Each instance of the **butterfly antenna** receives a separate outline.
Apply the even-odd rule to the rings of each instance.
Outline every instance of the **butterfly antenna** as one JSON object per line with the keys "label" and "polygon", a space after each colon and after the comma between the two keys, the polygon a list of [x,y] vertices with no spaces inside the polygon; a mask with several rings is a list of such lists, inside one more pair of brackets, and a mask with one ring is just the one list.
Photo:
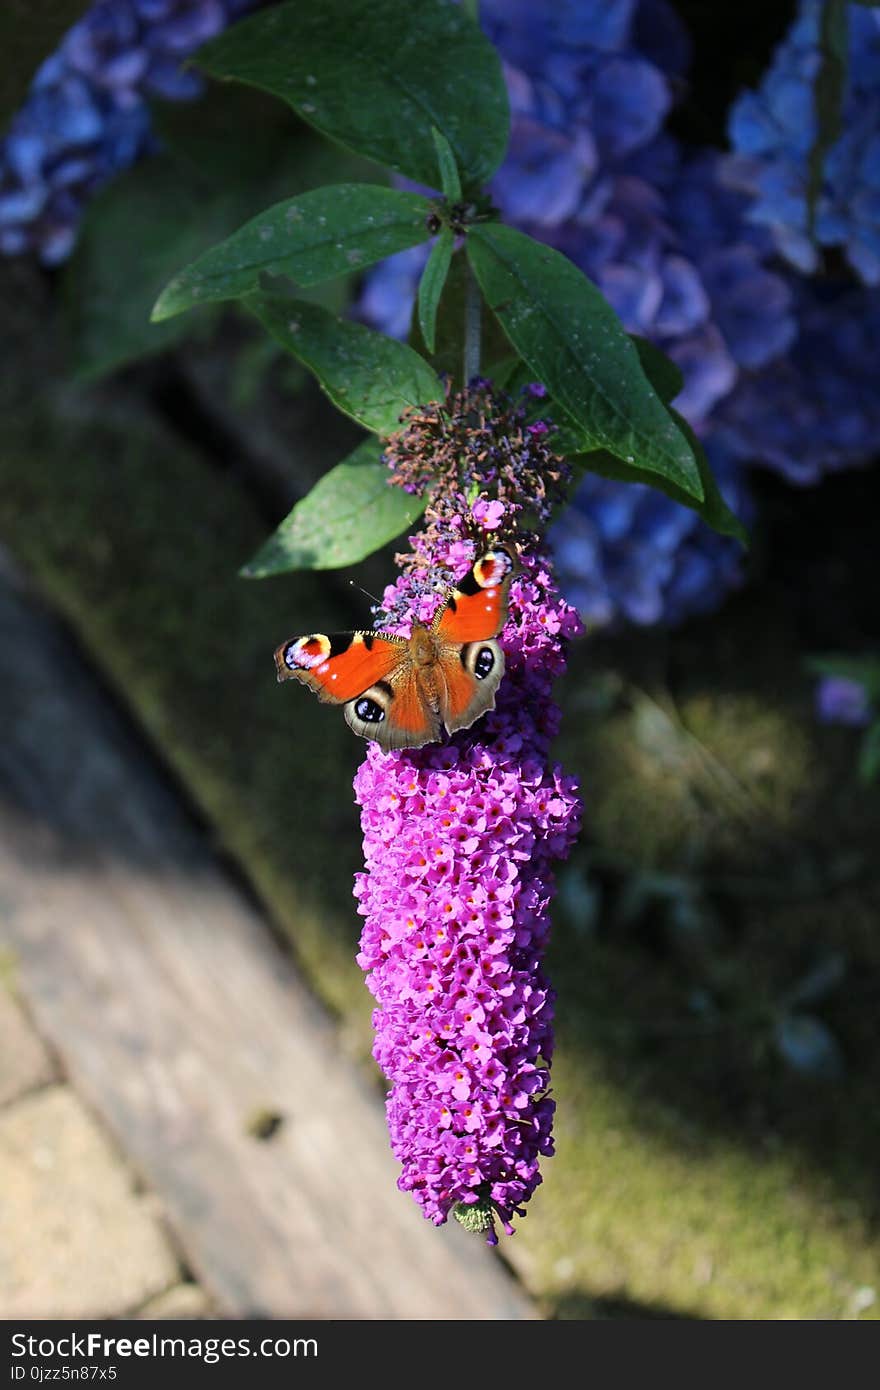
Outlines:
{"label": "butterfly antenna", "polygon": [[384,612],[383,606],[380,600],[374,595],[365,589],[351,578],[349,581],[350,586],[357,588],[364,596],[371,600],[375,607],[375,612]]}
{"label": "butterfly antenna", "polygon": [[382,606],[380,601],[375,594],[370,594],[370,589],[364,589],[363,585],[359,584],[356,584],[355,580],[348,580],[353,589],[360,589],[361,594],[367,599],[373,599],[373,601],[378,607]]}

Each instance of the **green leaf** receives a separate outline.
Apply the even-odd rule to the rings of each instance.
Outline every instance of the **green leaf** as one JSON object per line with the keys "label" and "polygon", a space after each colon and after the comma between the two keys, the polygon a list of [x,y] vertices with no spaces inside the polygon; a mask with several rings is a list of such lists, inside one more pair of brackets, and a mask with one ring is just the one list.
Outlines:
{"label": "green leaf", "polygon": [[435,350],[436,324],[438,306],[448,274],[454,247],[454,236],[449,228],[443,228],[437,238],[421,277],[418,288],[418,307],[419,325],[428,352],[433,354]]}
{"label": "green leaf", "polygon": [[602,448],[629,464],[658,476],[699,501],[703,495],[700,471],[688,440],[669,415],[656,391],[647,381],[636,350],[616,315],[599,292],[564,255],[509,227],[491,224],[473,226],[468,233],[468,253],[484,294],[515,348],[581,433],[581,447]]}
{"label": "green leaf", "polygon": [[[686,420],[670,407],[670,414],[690,442],[699,471],[704,496],[700,501],[659,474],[626,463],[604,450],[570,457],[571,464],[577,469],[626,482],[641,482],[659,490],[672,499],[694,511],[717,532],[733,537],[748,548],[749,542],[748,531],[727,505],[720,492],[701,444]],[[557,437],[553,436],[553,447],[558,448]]]}
{"label": "green leaf", "polygon": [[246,578],[261,578],[293,570],[338,568],[359,562],[409,527],[423,511],[428,498],[418,498],[391,484],[388,466],[381,460],[381,447],[377,439],[367,438],[350,455],[320,479],[305,498],[299,501],[240,574]]}
{"label": "green leaf", "polygon": [[419,4],[403,4],[398,0],[320,0],[319,4],[294,0],[253,15],[198,50],[198,64],[213,76],[241,81],[268,91],[289,103],[304,120],[345,146],[431,187],[437,182],[437,156],[431,129],[436,127],[448,141],[468,185],[480,185],[488,179],[505,155],[509,125],[507,95],[498,55],[475,23],[457,6],[445,0],[419,0]]}
{"label": "green leaf", "polygon": [[880,773],[880,718],[871,724],[864,735],[859,752],[858,765],[858,770],[861,780],[867,783],[873,782]]}
{"label": "green leaf", "polygon": [[[510,354],[497,359],[488,364],[485,369],[485,376],[498,389],[512,395],[520,388],[519,370],[522,366],[521,360],[515,355]],[[529,380],[533,379],[529,373]]]}
{"label": "green leaf", "polygon": [[334,405],[370,430],[384,436],[396,430],[403,409],[445,399],[443,387],[435,372],[413,348],[357,323],[341,318],[305,301],[277,296],[254,295],[243,301],[283,347],[310,369]]}
{"label": "green leaf", "polygon": [[437,162],[441,177],[440,186],[446,198],[453,204],[462,199],[462,188],[458,169],[453,151],[448,141],[434,125],[431,132],[437,155]]}
{"label": "green leaf", "polygon": [[261,273],[288,276],[301,289],[355,271],[429,238],[426,222],[432,204],[420,195],[372,184],[338,184],[305,193],[270,207],[176,275],[159,296],[151,317],[157,323],[199,304],[242,297],[258,288]]}
{"label": "green leaf", "polygon": [[815,134],[808,156],[807,201],[808,231],[810,236],[814,235],[816,210],[821,193],[826,156],[842,134],[842,116],[849,57],[847,0],[823,0],[819,26],[819,44],[820,62],[814,80],[813,93],[815,120]]}
{"label": "green leaf", "polygon": [[[638,353],[644,374],[665,405],[678,395],[684,384],[682,373],[675,363],[650,341],[636,335],[628,335]],[[528,414],[533,418],[556,418],[555,450],[566,457],[584,452],[587,441],[583,433],[549,397],[533,399]],[[501,378],[495,370],[487,369],[487,376],[513,396],[535,380],[535,375],[522,360],[514,357],[504,359]]]}
{"label": "green leaf", "polygon": [[668,405],[684,388],[684,378],[679,366],[650,341],[638,335],[630,334],[630,339],[637,351],[644,374],[664,404]]}

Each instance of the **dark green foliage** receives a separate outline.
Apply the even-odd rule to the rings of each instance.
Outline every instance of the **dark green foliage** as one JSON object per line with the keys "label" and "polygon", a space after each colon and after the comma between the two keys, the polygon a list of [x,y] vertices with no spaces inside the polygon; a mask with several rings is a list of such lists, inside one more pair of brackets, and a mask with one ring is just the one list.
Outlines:
{"label": "dark green foliage", "polygon": [[425,346],[430,355],[435,353],[437,312],[450,267],[454,246],[454,235],[448,227],[443,227],[439,233],[419,283],[417,304],[419,325]]}
{"label": "dark green foliage", "polygon": [[821,192],[825,159],[842,132],[842,112],[848,65],[848,29],[847,0],[824,0],[820,21],[820,43],[821,62],[816,74],[813,90],[816,128],[808,163],[807,205],[810,233],[813,231],[817,206]]}
{"label": "dark green foliage", "polygon": [[394,431],[403,409],[443,398],[443,387],[433,369],[411,348],[361,325],[335,316],[302,300],[258,295],[244,301],[282,347],[311,370],[334,405],[370,430],[383,435]]}
{"label": "dark green foliage", "polygon": [[483,292],[515,348],[579,432],[580,450],[604,448],[625,462],[670,482],[700,501],[703,493],[699,470],[688,441],[670,417],[642,369],[639,356],[616,315],[600,293],[566,257],[509,227],[491,224],[472,227],[468,235],[468,253]]}
{"label": "dark green foliage", "polygon": [[443,0],[419,0],[419,4],[401,4],[399,0],[335,0],[326,4],[304,4],[296,0],[252,16],[200,49],[198,63],[213,76],[249,83],[284,99],[306,121],[349,148],[431,187],[436,184],[437,158],[432,131],[436,127],[448,141],[468,185],[480,186],[500,164],[506,150],[509,121],[506,89],[496,51],[462,9]]}
{"label": "dark green foliage", "polygon": [[331,569],[355,564],[403,532],[423,512],[426,501],[389,484],[389,469],[381,459],[381,446],[375,438],[367,438],[348,457],[326,473],[294,508],[241,572],[244,577],[261,578],[295,569]]}
{"label": "dark green foliage", "polygon": [[361,269],[428,238],[429,201],[418,195],[377,185],[342,184],[325,187],[290,198],[265,210],[176,275],[162,292],[151,314],[155,323],[207,302],[239,298],[258,289],[261,274],[288,277],[299,288],[306,288]]}

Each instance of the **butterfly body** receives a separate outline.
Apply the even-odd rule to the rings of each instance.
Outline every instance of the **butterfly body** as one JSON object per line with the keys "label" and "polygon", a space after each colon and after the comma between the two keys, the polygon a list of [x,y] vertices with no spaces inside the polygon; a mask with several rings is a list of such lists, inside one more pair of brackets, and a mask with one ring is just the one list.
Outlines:
{"label": "butterfly body", "polygon": [[274,653],[279,681],[294,678],[309,686],[323,702],[343,704],[346,721],[355,732],[387,749],[418,747],[469,726],[494,706],[495,694],[504,672],[504,653],[495,639],[506,621],[508,591],[516,567],[511,551],[501,547],[486,552],[450,593],[430,628],[415,622],[408,638],[382,632],[365,631],[337,634],[313,634],[283,643]]}

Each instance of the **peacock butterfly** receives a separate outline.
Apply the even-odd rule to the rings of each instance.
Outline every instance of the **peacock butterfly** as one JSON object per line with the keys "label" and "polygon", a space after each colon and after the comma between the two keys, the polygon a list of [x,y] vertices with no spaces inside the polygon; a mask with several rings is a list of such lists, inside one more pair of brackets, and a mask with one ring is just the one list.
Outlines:
{"label": "peacock butterfly", "polygon": [[414,622],[409,639],[378,631],[360,631],[337,634],[314,634],[285,641],[274,651],[278,681],[294,678],[309,686],[322,702],[342,704],[348,725],[360,736],[377,742],[386,750],[419,747],[457,730],[467,728],[495,705],[495,694],[504,672],[504,653],[495,639],[507,621],[508,593],[517,566],[512,551],[500,545],[486,551],[449,593],[429,628]]}

